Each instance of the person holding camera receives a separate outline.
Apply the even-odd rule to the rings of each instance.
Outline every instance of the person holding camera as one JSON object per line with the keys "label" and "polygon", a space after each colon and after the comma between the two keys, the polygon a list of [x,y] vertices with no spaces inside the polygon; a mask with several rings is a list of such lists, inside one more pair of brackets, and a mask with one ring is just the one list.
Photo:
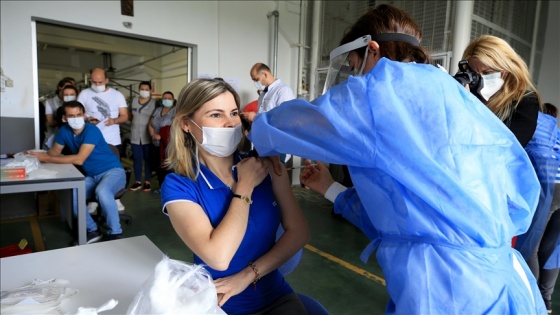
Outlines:
{"label": "person holding camera", "polygon": [[[526,146],[534,135],[537,125],[538,113],[543,111],[539,93],[532,81],[527,66],[523,60],[505,40],[491,35],[483,35],[470,43],[463,54],[463,60],[467,61],[469,69],[476,74],[468,87],[484,104],[502,120],[514,134],[522,146]],[[473,82],[475,86],[473,92]]]}
{"label": "person holding camera", "polygon": [[[524,232],[530,224],[539,195],[539,183],[525,151],[505,125],[496,123],[496,117],[451,76],[430,64],[429,54],[420,45],[421,31],[410,15],[392,5],[382,4],[364,14],[348,29],[337,48],[331,52],[325,93],[311,102],[299,98],[256,116],[249,136],[261,157],[287,153],[319,161],[347,165],[355,187],[347,188],[335,183],[322,163],[308,164],[302,173],[302,183],[334,202],[335,211],[363,231],[372,240],[360,257],[365,261],[374,251],[385,278],[389,299],[386,314],[544,314],[546,310],[531,272],[519,252],[511,248],[511,236]],[[329,83],[336,82],[336,71],[355,70],[344,82],[331,88]]]}
{"label": "person holding camera", "polygon": [[[495,36],[483,35],[469,44],[463,55],[463,59],[468,62],[468,68],[477,75],[472,75],[474,79],[466,86],[509,128],[526,151],[534,167],[541,186],[541,192],[536,210],[530,227],[525,233],[518,236],[513,245],[523,255],[540,287],[539,271],[549,258],[539,258],[538,252],[542,237],[552,213],[551,203],[553,198],[556,174],[559,162],[554,148],[558,131],[556,118],[545,114],[538,90],[532,82],[527,66],[522,59],[506,41]],[[550,295],[542,295],[549,312],[551,308]]]}

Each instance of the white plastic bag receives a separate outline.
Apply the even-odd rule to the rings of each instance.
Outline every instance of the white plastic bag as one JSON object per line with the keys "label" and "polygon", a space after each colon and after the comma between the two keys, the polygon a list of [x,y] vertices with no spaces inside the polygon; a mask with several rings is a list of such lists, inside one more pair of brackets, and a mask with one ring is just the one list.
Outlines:
{"label": "white plastic bag", "polygon": [[211,276],[202,266],[171,259],[165,256],[156,266],[154,275],[148,279],[129,307],[127,313],[132,315],[141,314],[225,314],[218,306],[216,289]]}
{"label": "white plastic bag", "polygon": [[58,312],[56,310],[63,300],[72,296],[77,293],[77,290],[68,287],[69,281],[62,279],[52,279],[44,281],[35,278],[32,283],[26,286],[9,290],[1,290],[1,314],[54,314]]}
{"label": "white plastic bag", "polygon": [[27,175],[31,172],[39,169],[40,163],[36,156],[31,155],[27,155],[23,153],[15,153],[13,161],[11,161],[4,166],[7,167],[24,167],[26,171],[26,175]]}

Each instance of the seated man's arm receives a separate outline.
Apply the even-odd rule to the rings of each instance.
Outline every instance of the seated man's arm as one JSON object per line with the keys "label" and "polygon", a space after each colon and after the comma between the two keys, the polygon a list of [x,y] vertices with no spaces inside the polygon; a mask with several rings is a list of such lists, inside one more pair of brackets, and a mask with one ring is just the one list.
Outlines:
{"label": "seated man's arm", "polygon": [[81,145],[78,153],[73,155],[61,155],[62,149],[65,147],[55,142],[53,148],[46,153],[33,154],[38,158],[40,162],[52,163],[61,164],[67,164],[82,165],[92,152],[96,145],[90,144],[83,144]]}

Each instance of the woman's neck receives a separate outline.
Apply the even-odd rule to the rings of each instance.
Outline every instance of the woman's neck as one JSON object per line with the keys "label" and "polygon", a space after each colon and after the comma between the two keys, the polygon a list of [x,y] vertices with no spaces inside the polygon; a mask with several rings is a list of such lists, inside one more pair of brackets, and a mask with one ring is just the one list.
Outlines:
{"label": "woman's neck", "polygon": [[215,175],[225,184],[232,188],[235,182],[232,175],[232,169],[234,158],[233,160],[233,155],[226,157],[217,157],[205,152],[199,152],[199,160],[201,164],[203,164]]}
{"label": "woman's neck", "polygon": [[162,110],[162,115],[164,115],[168,113],[171,109],[173,107],[163,107]]}
{"label": "woman's neck", "polygon": [[142,98],[140,97],[139,99],[139,103],[143,105],[150,101],[151,97],[146,98]]}

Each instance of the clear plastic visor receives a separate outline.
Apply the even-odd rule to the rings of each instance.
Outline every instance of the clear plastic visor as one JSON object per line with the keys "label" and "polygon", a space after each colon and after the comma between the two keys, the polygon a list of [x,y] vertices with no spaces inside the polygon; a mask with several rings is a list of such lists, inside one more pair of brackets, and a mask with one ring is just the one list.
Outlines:
{"label": "clear plastic visor", "polygon": [[[340,83],[348,79],[349,76],[355,74],[352,70],[349,64],[348,56],[350,52],[359,48],[364,47],[372,40],[370,34],[359,38],[354,41],[335,48],[330,55],[330,61],[323,91],[323,95],[331,87]],[[365,64],[365,59],[361,62]],[[361,70],[360,68],[355,70]]]}

